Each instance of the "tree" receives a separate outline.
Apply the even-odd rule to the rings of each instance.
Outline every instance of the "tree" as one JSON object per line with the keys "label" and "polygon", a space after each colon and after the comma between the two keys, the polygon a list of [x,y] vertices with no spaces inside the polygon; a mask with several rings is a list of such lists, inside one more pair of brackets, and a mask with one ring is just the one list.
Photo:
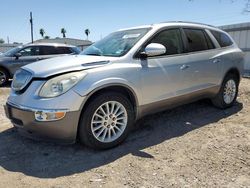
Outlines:
{"label": "tree", "polygon": [[0,38],[0,44],[2,44],[6,42],[4,40]]}
{"label": "tree", "polygon": [[45,36],[44,39],[50,39],[50,36]]}
{"label": "tree", "polygon": [[88,39],[88,37],[90,33],[90,30],[89,29],[85,29],[85,33],[87,37],[87,41]]}
{"label": "tree", "polygon": [[63,36],[64,39],[66,36],[66,30],[67,29],[63,28],[62,27],[61,32]]}
{"label": "tree", "polygon": [[43,39],[44,37],[45,32],[43,28],[42,27],[39,31],[39,32],[42,37]]}

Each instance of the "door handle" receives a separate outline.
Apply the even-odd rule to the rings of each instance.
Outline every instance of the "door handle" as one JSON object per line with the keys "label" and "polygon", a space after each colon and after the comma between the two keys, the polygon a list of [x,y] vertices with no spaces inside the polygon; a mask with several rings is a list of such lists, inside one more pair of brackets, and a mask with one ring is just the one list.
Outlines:
{"label": "door handle", "polygon": [[183,70],[184,70],[190,67],[190,65],[187,65],[185,64],[181,66],[180,69]]}
{"label": "door handle", "polygon": [[216,63],[220,63],[222,61],[219,59],[214,59],[212,62],[216,64]]}

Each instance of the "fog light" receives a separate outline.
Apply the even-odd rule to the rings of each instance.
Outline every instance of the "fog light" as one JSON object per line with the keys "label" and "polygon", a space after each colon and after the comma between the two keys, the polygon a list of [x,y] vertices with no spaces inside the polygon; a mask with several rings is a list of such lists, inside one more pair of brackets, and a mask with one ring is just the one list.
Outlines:
{"label": "fog light", "polygon": [[54,121],[62,119],[65,116],[66,112],[60,111],[51,112],[47,111],[36,111],[35,114],[35,119],[38,121]]}

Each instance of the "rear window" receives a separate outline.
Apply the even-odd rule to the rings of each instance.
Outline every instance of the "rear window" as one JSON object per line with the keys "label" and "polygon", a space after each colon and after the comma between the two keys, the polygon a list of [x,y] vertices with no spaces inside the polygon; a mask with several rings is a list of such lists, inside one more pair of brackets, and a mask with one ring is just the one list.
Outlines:
{"label": "rear window", "polygon": [[221,47],[225,47],[230,46],[233,44],[232,40],[224,33],[212,30],[210,30],[210,31],[218,42]]}
{"label": "rear window", "polygon": [[185,34],[187,38],[188,47],[188,51],[191,52],[201,51],[210,49],[212,48],[211,43],[209,46],[208,41],[208,40],[206,36],[204,31],[199,29],[184,29]]}

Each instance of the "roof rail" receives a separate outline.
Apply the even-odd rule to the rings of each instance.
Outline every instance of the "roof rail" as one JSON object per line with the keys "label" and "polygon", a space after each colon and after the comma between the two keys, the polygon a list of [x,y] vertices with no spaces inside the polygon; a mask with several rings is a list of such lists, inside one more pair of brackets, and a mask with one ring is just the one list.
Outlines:
{"label": "roof rail", "polygon": [[172,22],[177,23],[185,23],[196,24],[208,26],[216,28],[215,27],[215,26],[207,24],[197,22],[185,21],[167,21],[165,22],[160,22],[163,23],[174,23]]}

